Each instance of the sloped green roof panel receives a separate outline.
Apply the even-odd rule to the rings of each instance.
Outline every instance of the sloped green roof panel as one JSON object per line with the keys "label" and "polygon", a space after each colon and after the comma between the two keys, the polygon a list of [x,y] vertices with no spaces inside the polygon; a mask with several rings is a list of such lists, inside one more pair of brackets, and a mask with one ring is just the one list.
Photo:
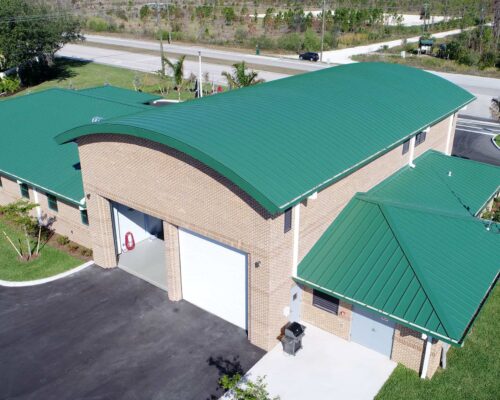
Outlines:
{"label": "sloped green roof panel", "polygon": [[86,125],[61,134],[55,139],[62,144],[83,135],[106,133],[131,135],[155,141],[182,151],[206,164],[238,185],[272,214],[283,211],[314,192],[327,186],[416,133],[455,112],[474,99],[471,94],[443,79],[421,70],[394,64],[372,63],[361,63],[330,68],[292,77],[152,110],[136,115],[113,119],[97,125]]}
{"label": "sloped green roof panel", "polygon": [[161,96],[137,91],[130,90],[108,85],[106,86],[102,86],[78,90],[79,93],[88,95],[94,97],[121,103],[135,105],[143,105],[162,98]]}
{"label": "sloped green roof panel", "polygon": [[82,94],[77,91],[61,89],[50,89],[45,91],[0,101],[0,120],[2,121],[0,155],[0,172],[33,185],[77,204],[84,196],[77,144],[73,143],[59,147],[52,138],[58,133],[79,125],[89,123],[93,120],[105,119],[134,113],[144,110],[146,106],[126,104]]}
{"label": "sloped green roof panel", "polygon": [[431,334],[453,344],[461,344],[482,303],[496,282],[500,265],[500,225],[476,218],[477,213],[498,189],[500,184],[500,168],[467,160],[450,157],[430,150],[415,161],[416,168],[404,168],[367,193],[356,195],[299,264],[297,280],[325,292],[363,306],[419,331]]}
{"label": "sloped green roof panel", "polygon": [[405,167],[369,191],[370,198],[379,198],[387,201],[418,204],[424,207],[438,211],[455,212],[462,215],[475,215],[483,208],[485,204],[500,188],[500,167],[475,161],[447,156],[439,152],[431,150],[425,153],[414,161],[416,168]]}

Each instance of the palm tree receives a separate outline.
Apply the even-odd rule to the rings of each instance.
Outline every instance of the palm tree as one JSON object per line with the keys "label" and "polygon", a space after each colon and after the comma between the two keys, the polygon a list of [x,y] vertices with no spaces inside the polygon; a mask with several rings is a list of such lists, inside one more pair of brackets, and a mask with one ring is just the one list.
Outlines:
{"label": "palm tree", "polygon": [[174,80],[178,94],[178,98],[180,101],[181,95],[181,91],[184,79],[184,66],[183,64],[186,56],[184,55],[183,55],[174,63],[170,60],[164,56],[164,60],[172,70]]}
{"label": "palm tree", "polygon": [[222,72],[222,74],[226,79],[230,88],[239,88],[254,85],[265,81],[262,79],[257,79],[258,73],[252,70],[247,73],[246,71],[247,69],[246,63],[243,61],[239,63],[233,64],[233,74],[226,72]]}

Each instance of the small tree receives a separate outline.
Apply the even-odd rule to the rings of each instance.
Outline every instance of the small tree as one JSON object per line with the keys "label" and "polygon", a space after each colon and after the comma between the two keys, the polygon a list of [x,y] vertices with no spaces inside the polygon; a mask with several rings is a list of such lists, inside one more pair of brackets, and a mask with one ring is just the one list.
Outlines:
{"label": "small tree", "polygon": [[233,64],[233,72],[232,74],[225,71],[221,74],[227,79],[228,85],[232,88],[239,88],[254,85],[265,81],[262,79],[257,79],[258,73],[254,71],[249,71],[247,74],[247,68],[246,64],[243,60],[242,62]]}
{"label": "small tree", "polygon": [[[42,226],[35,217],[31,216],[30,212],[39,205],[23,200],[19,200],[4,206],[0,206],[0,212],[5,218],[9,222],[18,228],[20,228],[24,235],[25,243],[25,247],[22,241],[18,238],[18,245],[16,245],[13,239],[5,231],[1,231],[6,239],[14,249],[21,259],[28,261],[38,256],[39,254],[42,230]],[[32,245],[31,240],[36,237],[36,246]]]}
{"label": "small tree", "polygon": [[184,79],[184,61],[186,56],[182,55],[175,63],[168,59],[169,58],[164,57],[164,60],[171,69],[172,69],[174,81],[176,85],[176,87],[178,94],[178,98],[180,102],[181,96],[181,92]]}
{"label": "small tree", "polygon": [[279,396],[273,397],[271,398],[269,393],[267,390],[267,385],[265,382],[265,377],[259,377],[254,381],[247,379],[242,379],[241,375],[237,374],[231,376],[225,375],[220,379],[220,384],[222,388],[228,391],[229,399],[232,400],[280,400]]}

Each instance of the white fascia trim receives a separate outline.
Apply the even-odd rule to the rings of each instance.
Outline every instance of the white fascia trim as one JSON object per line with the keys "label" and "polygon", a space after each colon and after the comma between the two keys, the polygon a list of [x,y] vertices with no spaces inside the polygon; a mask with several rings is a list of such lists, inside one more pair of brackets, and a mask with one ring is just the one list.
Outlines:
{"label": "white fascia trim", "polygon": [[421,326],[374,307],[367,304],[354,299],[311,282],[299,277],[295,277],[295,279],[309,286],[315,287],[325,292],[330,293],[336,297],[338,297],[352,303],[358,304],[366,308],[374,311],[380,314],[390,317],[390,318],[401,322],[407,325],[415,328],[421,331],[428,332],[426,333],[434,337],[438,337],[446,341],[454,343],[459,345],[458,341],[450,338]]}

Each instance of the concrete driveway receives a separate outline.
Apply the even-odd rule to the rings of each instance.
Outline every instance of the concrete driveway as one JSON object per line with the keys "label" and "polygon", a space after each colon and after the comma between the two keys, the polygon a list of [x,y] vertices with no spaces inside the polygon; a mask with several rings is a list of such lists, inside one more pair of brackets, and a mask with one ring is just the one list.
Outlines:
{"label": "concrete driveway", "polygon": [[349,342],[308,324],[303,341],[303,349],[298,352],[295,357],[284,354],[280,344],[267,353],[245,376],[251,379],[255,379],[260,376],[265,376],[269,391],[271,395],[279,395],[281,400],[302,400],[306,399],[323,400],[343,399],[350,400],[369,400],[373,399],[391,374],[397,364],[386,357],[372,350],[353,342]]}
{"label": "concrete driveway", "polygon": [[92,266],[67,278],[43,285],[23,288],[0,288],[0,399],[73,399],[119,399],[123,400],[132,399],[208,399],[221,397],[222,393],[218,387],[218,380],[222,373],[239,371],[244,373],[265,353],[249,343],[244,331],[184,301],[173,303],[168,301],[165,292],[119,269],[105,270]]}

